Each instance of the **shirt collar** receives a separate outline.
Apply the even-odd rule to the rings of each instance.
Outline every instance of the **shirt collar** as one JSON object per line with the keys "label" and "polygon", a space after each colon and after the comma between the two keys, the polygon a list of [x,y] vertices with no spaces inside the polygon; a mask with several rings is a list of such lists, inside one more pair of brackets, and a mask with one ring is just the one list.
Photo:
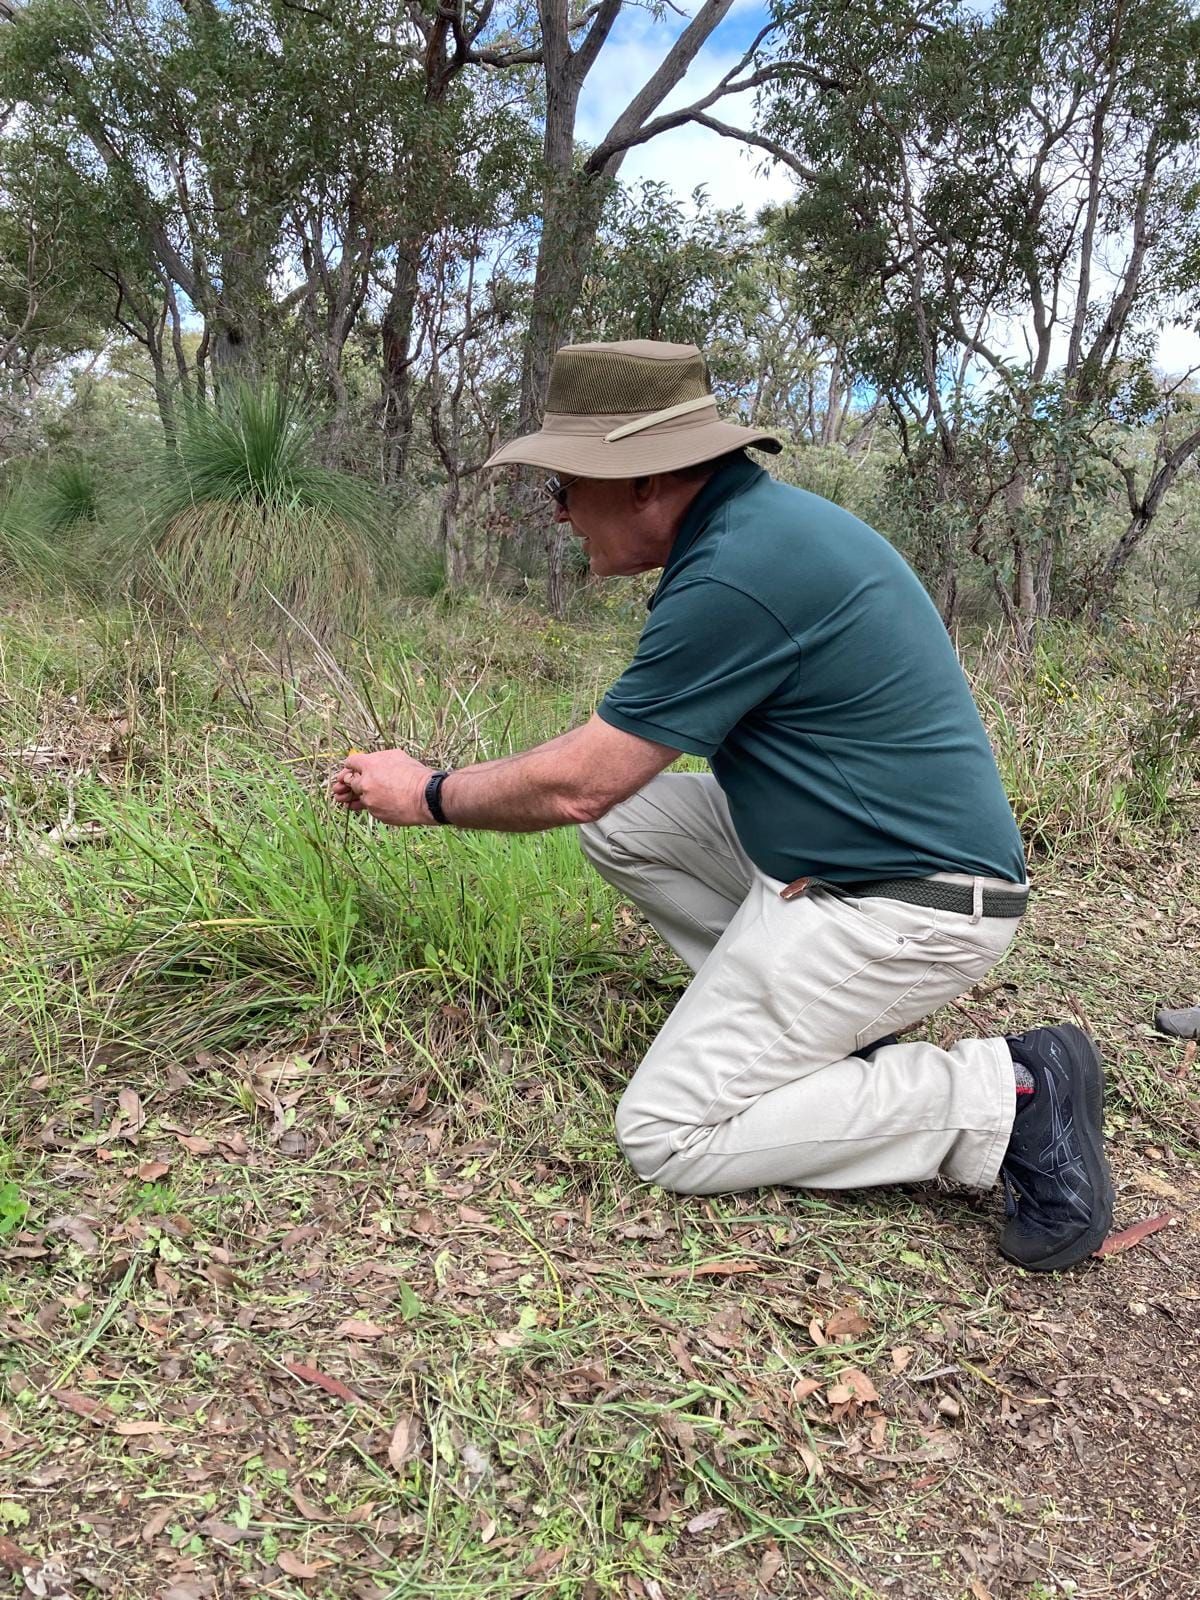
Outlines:
{"label": "shirt collar", "polygon": [[661,577],[648,606],[652,608],[674,571],[718,510],[728,501],[749,487],[765,474],[764,469],[747,457],[721,468],[708,480],[688,507],[665,564]]}

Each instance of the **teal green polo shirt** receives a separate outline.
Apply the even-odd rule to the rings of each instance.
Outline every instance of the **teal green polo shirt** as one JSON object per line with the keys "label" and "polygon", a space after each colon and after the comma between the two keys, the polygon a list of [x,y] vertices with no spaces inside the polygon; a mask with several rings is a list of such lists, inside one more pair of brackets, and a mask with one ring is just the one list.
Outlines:
{"label": "teal green polo shirt", "polygon": [[606,723],[640,737],[708,759],[746,853],[767,874],[785,882],[806,874],[840,882],[954,871],[1024,881],[1023,847],[977,708],[941,618],[913,571],[887,541],[852,514],[812,494],[776,481],[748,459],[720,469],[691,504],[668,557],[634,659],[597,708]]}

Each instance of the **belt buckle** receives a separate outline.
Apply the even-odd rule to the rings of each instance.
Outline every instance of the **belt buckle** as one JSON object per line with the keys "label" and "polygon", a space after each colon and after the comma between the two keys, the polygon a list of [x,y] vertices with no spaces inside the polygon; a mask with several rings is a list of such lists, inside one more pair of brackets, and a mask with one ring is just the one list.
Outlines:
{"label": "belt buckle", "polygon": [[801,897],[806,893],[813,880],[811,876],[804,876],[794,880],[783,888],[780,892],[780,899],[789,902]]}

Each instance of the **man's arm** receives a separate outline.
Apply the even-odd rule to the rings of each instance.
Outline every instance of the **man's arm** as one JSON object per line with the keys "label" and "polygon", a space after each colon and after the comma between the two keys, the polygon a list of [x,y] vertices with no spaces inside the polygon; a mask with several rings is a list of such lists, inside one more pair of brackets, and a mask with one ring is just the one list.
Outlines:
{"label": "man's arm", "polygon": [[[520,832],[535,831],[596,820],[671,764],[681,752],[616,729],[594,714],[588,723],[521,754],[454,771],[441,786],[441,805],[449,823],[465,828]],[[352,811],[364,811],[386,823],[401,826],[428,824],[433,820],[424,802],[424,789],[433,770],[399,750],[350,755],[333,781],[332,798]]]}

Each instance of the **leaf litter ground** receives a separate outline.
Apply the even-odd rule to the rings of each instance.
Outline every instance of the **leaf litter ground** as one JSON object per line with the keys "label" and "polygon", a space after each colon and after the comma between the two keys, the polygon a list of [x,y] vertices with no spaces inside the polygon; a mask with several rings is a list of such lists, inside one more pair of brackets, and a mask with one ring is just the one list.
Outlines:
{"label": "leaf litter ground", "polygon": [[[933,1186],[867,1194],[766,1193],[685,1201],[637,1185],[614,1152],[611,1108],[681,981],[626,912],[613,923],[616,957],[556,988],[535,1027],[513,999],[429,983],[399,1037],[350,1017],[267,1019],[255,1050],[62,1049],[52,1077],[17,1042],[2,1120],[12,1157],[0,1171],[0,1593],[191,1600],[228,1596],[725,1600],[855,1595],[974,1600],[1200,1595],[1195,1418],[1200,1240],[1196,1050],[1152,1032],[1154,1004],[1196,999],[1200,882],[1183,849],[1154,859],[1108,853],[1102,872],[1064,860],[1035,870],[1040,891],[1018,948],[997,974],[928,1025],[937,1039],[1077,1019],[1097,1035],[1110,1065],[1109,1140],[1119,1183],[1118,1228],[1171,1218],[1132,1246],[1063,1279],[1026,1276],[995,1255],[998,1199]],[[85,852],[102,842],[73,812],[77,774],[109,768],[114,790],[150,757],[113,710],[79,733],[82,702],[47,733],[42,696],[21,795],[46,811],[45,849]],[[534,632],[513,664],[553,683],[579,677],[564,641]],[[100,1002],[117,1039],[131,991],[121,978]],[[197,968],[196,1027],[179,1017],[176,1036],[205,1033],[207,997]],[[179,743],[163,719],[163,761]]]}
{"label": "leaf litter ground", "polygon": [[430,1019],[435,1049],[460,1065],[461,1093],[449,1096],[422,1057],[331,1037],[275,1054],[205,1056],[151,1071],[134,1059],[100,1062],[73,1095],[35,1078],[22,1097],[20,1132],[39,1222],[3,1239],[0,1559],[14,1592],[194,1598],[220,1595],[697,1597],[883,1595],[923,1597],[1182,1596],[1198,1593],[1196,1398],[1200,1296],[1195,1051],[1152,1034],[1144,971],[1184,999],[1200,936],[1188,884],[1150,902],[1132,871],[1101,890],[1067,869],[1046,880],[1020,949],[997,976],[931,1023],[934,1037],[1073,1014],[1095,1029],[1113,1066],[1112,1148],[1120,1184],[1119,1225],[1169,1212],[1173,1225],[1075,1275],[1042,1280],[1008,1267],[994,1254],[995,1198],[929,1188],[865,1195],[771,1193],[683,1201],[635,1185],[615,1158],[606,1110],[630,1063],[580,1058],[574,1100],[538,1058],[496,1048],[487,1020],[444,1002]]}

